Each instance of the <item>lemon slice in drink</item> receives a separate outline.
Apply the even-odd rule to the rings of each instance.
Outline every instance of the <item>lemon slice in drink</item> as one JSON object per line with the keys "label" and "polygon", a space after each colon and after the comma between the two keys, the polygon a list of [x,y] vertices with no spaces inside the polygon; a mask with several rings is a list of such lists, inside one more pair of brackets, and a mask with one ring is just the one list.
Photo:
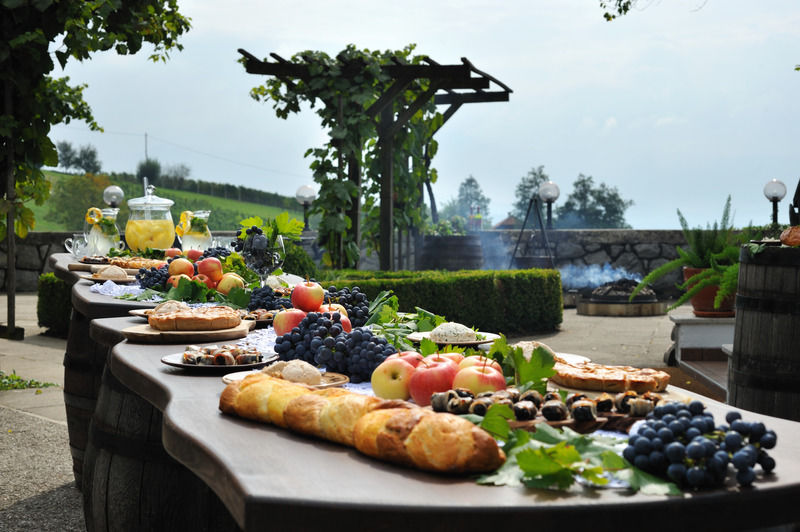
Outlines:
{"label": "lemon slice in drink", "polygon": [[85,217],[86,222],[93,225],[100,221],[103,217],[102,212],[98,207],[92,207],[87,210]]}

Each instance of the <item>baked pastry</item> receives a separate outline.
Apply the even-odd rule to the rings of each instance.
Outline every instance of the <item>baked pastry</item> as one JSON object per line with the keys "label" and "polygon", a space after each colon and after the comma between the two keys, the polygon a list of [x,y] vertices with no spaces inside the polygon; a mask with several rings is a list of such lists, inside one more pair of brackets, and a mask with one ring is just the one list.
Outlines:
{"label": "baked pastry", "polygon": [[669,373],[649,368],[639,368],[628,366],[609,366],[588,362],[576,363],[572,364],[556,356],[556,362],[554,366],[556,373],[549,379],[556,384],[570,388],[610,392],[622,392],[630,390],[640,393],[649,392],[660,392],[666,389],[670,378]]}
{"label": "baked pastry", "polygon": [[285,427],[293,431],[354,447],[362,453],[383,460],[430,471],[452,473],[473,473],[493,471],[505,461],[505,455],[491,436],[465,419],[447,413],[438,413],[401,401],[389,401],[336,388],[317,390],[270,376],[264,373],[257,373],[230,384],[221,393],[219,408],[224,413]]}
{"label": "baked pastry", "polygon": [[148,322],[151,328],[163,331],[197,331],[226,329],[238,326],[241,322],[241,318],[236,310],[226,306],[216,306],[212,307],[202,307],[179,310],[157,314],[152,313],[148,315]]}
{"label": "baked pastry", "polygon": [[274,377],[280,378],[292,382],[310,385],[319,385],[322,381],[322,376],[319,370],[310,364],[301,360],[298,359],[289,361],[278,361],[265,368],[261,371]]}
{"label": "baked pastry", "polygon": [[114,280],[127,280],[128,276],[124,269],[114,265],[110,265],[103,268],[91,276],[97,279]]}
{"label": "baked pastry", "polygon": [[800,226],[791,226],[783,231],[780,236],[780,240],[781,244],[788,246],[800,246]]}
{"label": "baked pastry", "polygon": [[110,264],[126,269],[138,269],[142,268],[149,269],[152,267],[159,269],[167,263],[163,260],[153,259],[148,259],[140,257],[117,257],[110,260]]}
{"label": "baked pastry", "polygon": [[181,310],[189,310],[192,308],[184,302],[180,301],[171,300],[167,300],[157,305],[153,309],[145,311],[145,314],[164,314]]}

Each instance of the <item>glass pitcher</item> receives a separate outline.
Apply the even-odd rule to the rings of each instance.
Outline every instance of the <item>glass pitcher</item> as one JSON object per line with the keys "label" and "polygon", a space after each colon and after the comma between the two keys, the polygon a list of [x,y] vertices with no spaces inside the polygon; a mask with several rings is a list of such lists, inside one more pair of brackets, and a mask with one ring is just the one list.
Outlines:
{"label": "glass pitcher", "polygon": [[66,239],[65,238],[64,245],[67,251],[76,259],[81,260],[87,253],[87,243],[85,233],[73,233],[73,236]]}
{"label": "glass pitcher", "polygon": [[212,246],[212,235],[208,227],[208,219],[211,211],[205,210],[203,211],[184,211],[181,215],[179,224],[175,227],[175,231],[178,236],[181,243],[181,248],[184,252],[191,249],[203,251]]}
{"label": "glass pitcher", "polygon": [[120,238],[120,233],[116,221],[119,209],[115,208],[110,208],[100,209],[93,207],[87,211],[85,218],[84,233],[86,244],[86,254],[92,256],[104,256],[109,254],[110,250],[120,251],[124,248],[124,244]]}
{"label": "glass pitcher", "polygon": [[125,234],[126,242],[133,252],[143,251],[148,248],[153,249],[166,249],[172,247],[175,237],[175,232],[170,211],[170,207],[175,203],[171,200],[154,195],[155,187],[147,184],[145,178],[145,196],[129,200],[130,215],[126,225]]}

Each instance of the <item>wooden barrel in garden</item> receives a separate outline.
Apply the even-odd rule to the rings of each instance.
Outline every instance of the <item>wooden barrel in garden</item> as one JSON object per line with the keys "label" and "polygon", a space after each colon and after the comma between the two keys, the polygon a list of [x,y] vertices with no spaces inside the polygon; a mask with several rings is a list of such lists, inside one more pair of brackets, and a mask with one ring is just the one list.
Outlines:
{"label": "wooden barrel in garden", "polygon": [[737,407],[769,415],[800,421],[800,248],[786,248],[771,246],[754,255],[743,247],[740,256],[740,268],[736,301],[736,318],[733,351],[728,372],[728,403]]}
{"label": "wooden barrel in garden", "polygon": [[79,312],[73,310],[64,360],[64,397],[69,443],[73,464],[73,470],[77,487],[81,487],[84,456],[88,438],[90,420],[94,412],[102,375],[110,348],[93,342],[89,336],[89,324],[91,320]]}
{"label": "wooden barrel in garden", "polygon": [[89,440],[85,455],[82,488],[86,528],[89,532],[110,530],[217,531],[239,530],[227,509],[214,492],[192,472],[175,460],[164,450],[161,437],[163,416],[160,411],[126,387],[106,368],[103,375],[95,412],[91,422]]}
{"label": "wooden barrel in garden", "polygon": [[447,236],[425,236],[424,243],[421,255],[420,265],[423,270],[457,270],[466,269],[479,270],[483,268],[483,256],[481,240],[478,235],[449,235]]}

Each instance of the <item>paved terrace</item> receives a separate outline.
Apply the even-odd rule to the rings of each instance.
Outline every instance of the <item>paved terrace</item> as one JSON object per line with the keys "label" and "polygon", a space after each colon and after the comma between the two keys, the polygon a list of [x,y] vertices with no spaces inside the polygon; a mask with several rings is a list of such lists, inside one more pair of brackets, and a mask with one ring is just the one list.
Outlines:
{"label": "paved terrace", "polygon": [[[0,391],[0,527],[0,531],[11,530],[71,531],[84,530],[81,496],[75,485],[69,448],[63,395],[63,359],[66,341],[46,336],[37,323],[36,313],[37,295],[26,293],[17,295],[16,318],[18,327],[25,327],[25,338],[22,342],[0,339],[0,370],[8,374],[14,371],[23,378],[55,383],[59,386],[35,390]],[[548,334],[513,338],[514,341],[535,339],[545,342],[557,351],[585,355],[598,363],[654,367],[664,366],[664,354],[672,346],[671,333],[673,324],[667,316],[622,318],[579,316],[574,309],[565,309],[563,322],[559,331]],[[673,384],[689,388],[695,384],[687,374],[673,370]],[[6,323],[7,305],[6,294],[0,296],[0,322]]]}

